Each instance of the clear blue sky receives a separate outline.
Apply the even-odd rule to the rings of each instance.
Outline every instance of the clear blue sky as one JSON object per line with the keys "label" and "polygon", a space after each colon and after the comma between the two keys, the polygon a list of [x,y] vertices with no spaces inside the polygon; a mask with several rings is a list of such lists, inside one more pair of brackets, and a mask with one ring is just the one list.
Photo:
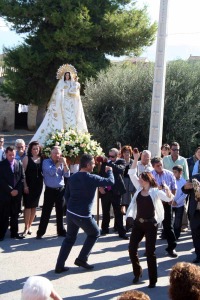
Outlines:
{"label": "clear blue sky", "polygon": [[[169,4],[168,31],[167,47],[166,52],[167,60],[171,60],[179,58],[186,59],[191,55],[200,56],[200,16],[199,18],[200,10],[200,0],[168,0]],[[1,18],[0,21],[0,53],[2,53],[3,45],[9,47],[13,47],[17,45],[23,41],[23,36],[17,34],[9,29],[5,24]],[[137,7],[142,7],[146,4],[148,8],[149,15],[152,21],[158,21],[159,15],[159,8],[160,0],[137,0]],[[154,60],[155,58],[156,42],[154,45],[146,49],[142,56],[146,57],[150,60]]]}
{"label": "clear blue sky", "polygon": [[[179,58],[186,59],[191,55],[200,56],[200,19],[199,15],[200,9],[200,0],[168,0],[169,5],[168,8],[168,33],[166,53],[167,60],[171,60]],[[160,0],[138,0],[138,6],[142,7],[145,3],[148,7],[149,14],[153,22],[154,21],[159,19],[159,12]],[[143,54],[143,56],[147,56],[150,60],[155,60],[156,42],[154,45],[148,48]]]}

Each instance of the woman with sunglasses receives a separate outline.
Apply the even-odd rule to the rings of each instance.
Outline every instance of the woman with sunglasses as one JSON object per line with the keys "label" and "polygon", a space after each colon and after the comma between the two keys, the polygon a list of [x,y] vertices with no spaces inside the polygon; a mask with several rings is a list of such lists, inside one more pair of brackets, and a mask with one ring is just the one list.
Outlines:
{"label": "woman with sunglasses", "polygon": [[147,261],[149,277],[149,288],[153,288],[156,286],[157,278],[157,267],[155,251],[155,247],[157,234],[158,224],[161,223],[164,218],[164,211],[162,201],[168,202],[172,201],[173,196],[168,187],[163,183],[166,192],[158,189],[156,182],[153,176],[150,172],[144,172],[140,174],[139,179],[136,173],[137,173],[137,164],[139,157],[139,153],[134,153],[134,161],[128,173],[136,189],[135,193],[127,211],[126,218],[130,217],[134,220],[133,227],[130,239],[129,248],[129,253],[133,268],[133,272],[134,276],[133,283],[135,284],[139,282],[139,278],[142,277],[142,269],[139,262],[138,254],[138,250],[139,244],[145,235],[146,241],[146,249]]}

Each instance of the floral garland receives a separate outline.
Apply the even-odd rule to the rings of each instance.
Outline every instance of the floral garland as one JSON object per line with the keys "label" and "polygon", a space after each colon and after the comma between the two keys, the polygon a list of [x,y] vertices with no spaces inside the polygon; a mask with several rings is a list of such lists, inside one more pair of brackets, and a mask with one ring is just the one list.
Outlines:
{"label": "floral garland", "polygon": [[50,157],[51,149],[54,146],[59,146],[61,147],[62,155],[67,158],[73,162],[83,154],[85,153],[90,154],[95,157],[97,156],[101,156],[103,153],[102,149],[97,141],[91,140],[91,136],[89,133],[85,132],[78,132],[77,130],[73,129],[66,130],[62,129],[64,130],[57,130],[54,132],[48,135],[42,151],[44,156],[46,157]]}

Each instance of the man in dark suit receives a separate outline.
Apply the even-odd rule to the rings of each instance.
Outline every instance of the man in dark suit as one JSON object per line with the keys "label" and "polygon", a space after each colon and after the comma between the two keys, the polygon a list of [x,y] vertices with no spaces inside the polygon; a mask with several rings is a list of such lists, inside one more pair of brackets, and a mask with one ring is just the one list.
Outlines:
{"label": "man in dark suit", "polygon": [[128,239],[125,228],[123,226],[123,215],[121,211],[121,197],[126,191],[123,179],[123,175],[126,165],[125,159],[118,158],[119,151],[115,148],[111,148],[109,152],[108,162],[103,162],[100,171],[100,176],[106,177],[105,172],[105,167],[108,166],[112,167],[115,181],[115,183],[112,187],[100,188],[99,189],[101,199],[103,216],[102,221],[102,226],[101,224],[102,230],[101,235],[105,235],[105,234],[109,233],[110,213],[110,208],[112,203],[115,219],[115,226],[118,232],[120,238],[124,239]]}
{"label": "man in dark suit", "polygon": [[0,162],[0,240],[1,242],[4,238],[9,225],[9,217],[10,219],[10,226],[11,238],[15,238],[19,239],[24,238],[18,234],[18,207],[19,199],[21,199],[22,194],[24,177],[24,173],[21,161],[15,160],[15,156],[16,152],[15,153],[14,147],[6,147],[6,159]]}
{"label": "man in dark suit", "polygon": [[[185,194],[189,194],[189,199],[188,216],[190,223],[191,230],[194,247],[195,249],[196,257],[193,261],[193,263],[200,263],[200,199],[197,201],[195,193],[192,182],[188,182],[183,186],[182,190]],[[200,184],[200,173],[199,173],[195,175],[193,175],[191,180],[194,178],[198,180]]]}

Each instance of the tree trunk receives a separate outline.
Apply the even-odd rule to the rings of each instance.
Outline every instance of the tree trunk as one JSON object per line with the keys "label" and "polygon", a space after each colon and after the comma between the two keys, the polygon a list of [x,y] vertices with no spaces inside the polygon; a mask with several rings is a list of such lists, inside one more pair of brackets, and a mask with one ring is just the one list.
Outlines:
{"label": "tree trunk", "polygon": [[36,120],[36,127],[38,128],[42,122],[44,118],[46,111],[46,104],[41,104],[43,105],[39,105],[38,108]]}

